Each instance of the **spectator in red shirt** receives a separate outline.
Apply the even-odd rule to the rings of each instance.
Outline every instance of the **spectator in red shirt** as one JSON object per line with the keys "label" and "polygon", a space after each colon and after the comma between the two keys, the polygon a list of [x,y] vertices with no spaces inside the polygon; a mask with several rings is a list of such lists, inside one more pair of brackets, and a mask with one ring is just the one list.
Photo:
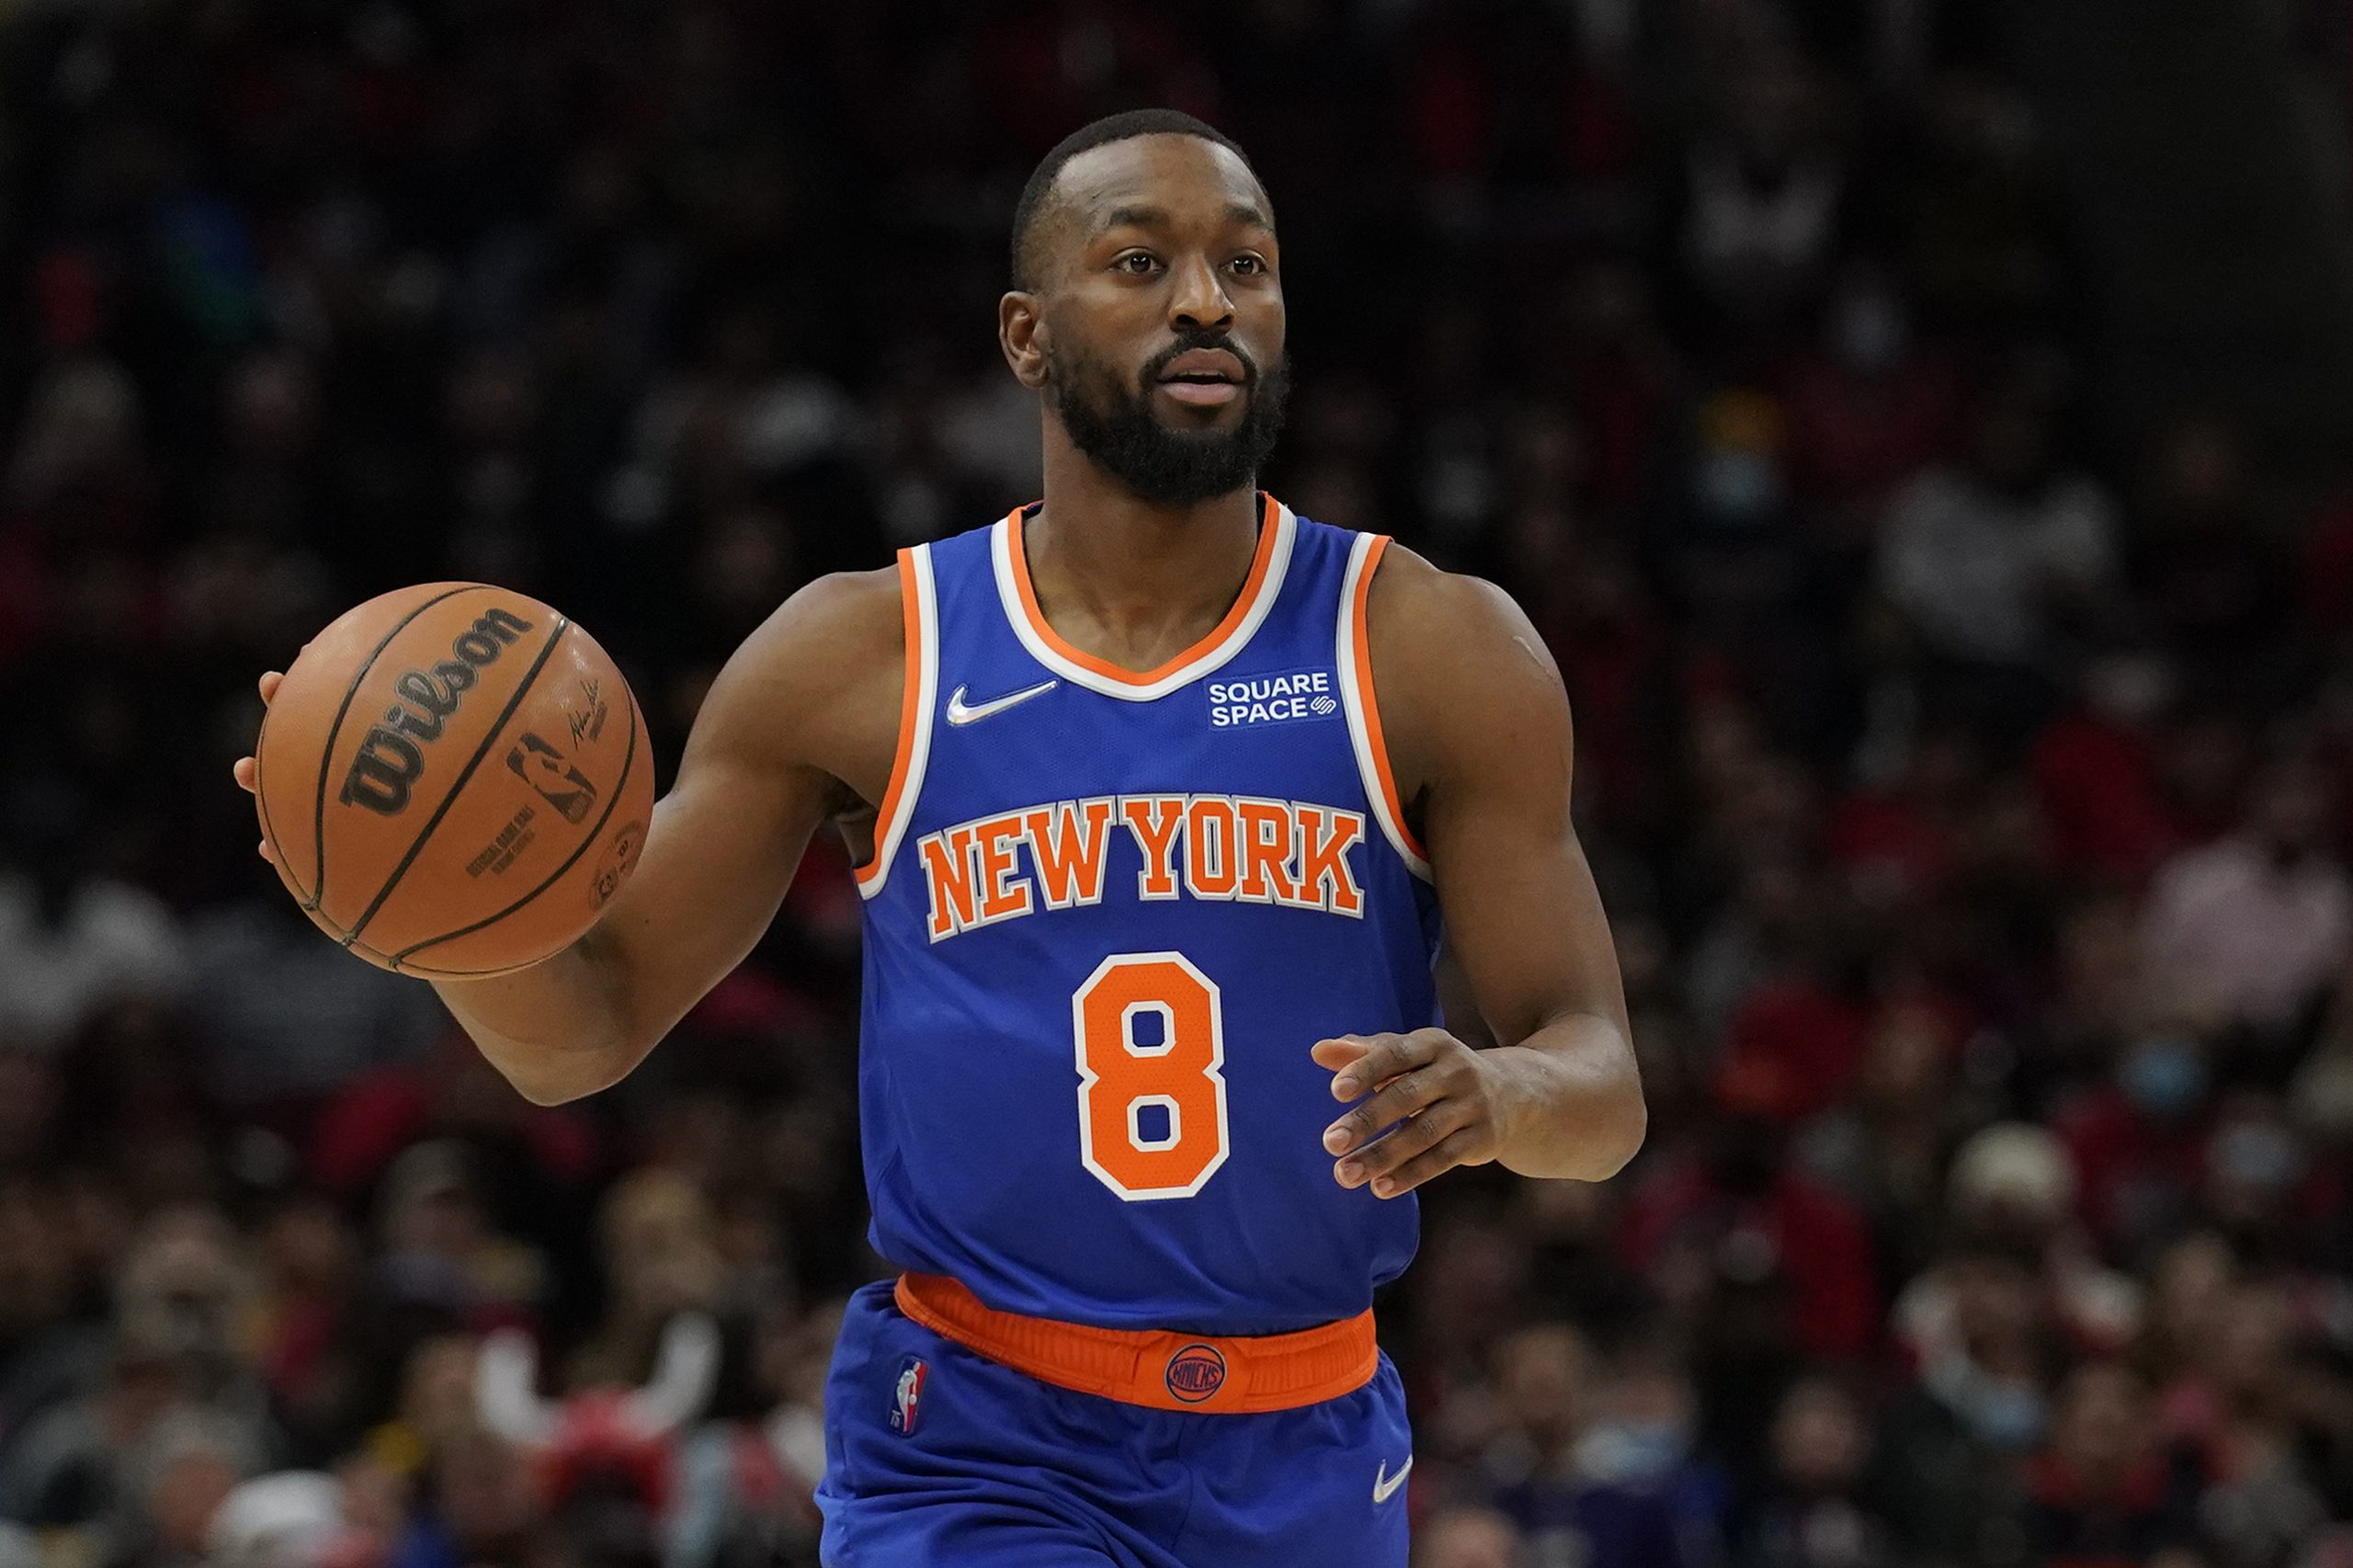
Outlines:
{"label": "spectator in red shirt", "polygon": [[2053,855],[2062,869],[2092,875],[2136,890],[2180,839],[2166,812],[2159,780],[2154,728],[2170,698],[2172,674],[2160,656],[2121,650],[2095,661],[2085,673],[2077,703],[2036,740],[2031,761],[2033,781]]}
{"label": "spectator in red shirt", "polygon": [[1785,1158],[1789,1121],[1802,1101],[1791,1071],[1762,1058],[1729,1059],[1715,1089],[1720,1119],[1692,1153],[1658,1171],[1636,1192],[1621,1224],[1618,1244],[1625,1264],[1671,1300],[1691,1296],[1688,1281],[1707,1281],[1727,1262],[1737,1278],[1774,1277],[1785,1287],[1786,1335],[1807,1354],[1831,1359],[1858,1358],[1869,1350],[1876,1338],[1879,1299],[1867,1226],[1850,1201]]}
{"label": "spectator in red shirt", "polygon": [[2060,1391],[2048,1445],[2029,1461],[2018,1522],[2029,1562],[2040,1568],[2140,1568],[2143,1564],[2189,1568],[2195,1541],[2195,1483],[2158,1449],[2150,1417],[2148,1391],[2139,1373],[2119,1362],[2103,1360],[2077,1368]]}

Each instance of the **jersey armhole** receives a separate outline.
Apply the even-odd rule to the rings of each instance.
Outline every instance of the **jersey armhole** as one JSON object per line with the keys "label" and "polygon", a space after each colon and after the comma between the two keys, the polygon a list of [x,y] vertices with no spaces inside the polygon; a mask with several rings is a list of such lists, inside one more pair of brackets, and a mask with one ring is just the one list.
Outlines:
{"label": "jersey armhole", "polygon": [[1346,715],[1362,784],[1374,814],[1386,838],[1415,876],[1430,881],[1432,871],[1424,847],[1408,828],[1387,752],[1375,690],[1367,629],[1367,609],[1370,586],[1380,561],[1391,540],[1387,536],[1364,534],[1354,540],[1344,579],[1338,619],[1336,659]]}
{"label": "jersey armhole", "polygon": [[931,742],[938,664],[937,608],[930,547],[924,545],[900,551],[898,556],[904,634],[904,668],[900,722],[892,767],[884,797],[878,809],[873,829],[874,858],[853,871],[861,896],[870,898],[882,892],[921,790]]}

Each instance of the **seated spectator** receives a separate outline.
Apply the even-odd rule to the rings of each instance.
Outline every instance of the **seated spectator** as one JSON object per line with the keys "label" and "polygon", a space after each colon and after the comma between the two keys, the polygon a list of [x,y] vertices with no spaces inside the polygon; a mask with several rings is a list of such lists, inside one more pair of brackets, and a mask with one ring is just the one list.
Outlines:
{"label": "seated spectator", "polygon": [[474,1332],[534,1322],[549,1283],[545,1261],[534,1247],[503,1233],[486,1205],[473,1163],[462,1146],[444,1140],[416,1145],[403,1154],[387,1173],[379,1202],[381,1242],[374,1285],[381,1304],[426,1324],[463,1327]]}
{"label": "seated spectator", "polygon": [[2006,1476],[2016,1460],[2042,1442],[2047,1425],[2049,1375],[2060,1344],[2040,1276],[2041,1257],[2030,1246],[1966,1236],[1950,1244],[1931,1276],[1949,1303],[1949,1328],[1920,1353],[1920,1372],[1886,1412],[1875,1457],[1873,1480],[1902,1552],[1908,1557],[1970,1562],[1999,1544],[1986,1530],[2005,1493]]}
{"label": "seated spectator", "polygon": [[704,1195],[678,1175],[655,1167],[625,1177],[608,1196],[599,1219],[609,1306],[605,1324],[574,1359],[569,1379],[572,1387],[634,1383],[649,1373],[663,1328],[677,1312],[715,1310],[723,1275],[714,1218]]}
{"label": "seated spectator", "polygon": [[2018,1523],[2028,1562],[2048,1568],[2098,1568],[2120,1562],[2148,1563],[2172,1553],[2190,1553],[2197,1544],[2195,1482],[2160,1449],[2151,1422],[2148,1392],[2138,1373],[2118,1361],[2098,1361],[2081,1366],[2069,1375],[2057,1396],[2048,1442],[2029,1464]]}
{"label": "seated spectator", "polygon": [[2353,949],[2353,883],[2329,841],[2335,806],[2327,777],[2308,758],[2291,755],[2273,760],[2254,780],[2238,830],[2211,845],[2184,850],[2163,864],[2151,889],[2143,929],[2150,970],[2177,989],[2183,1004],[2217,1024],[2244,1027],[2274,1055],[2289,1031],[2323,996]]}
{"label": "seated spectator", "polygon": [[1872,1568],[1899,1561],[1894,1532],[1867,1486],[1872,1438],[1865,1414],[1852,1394],[1834,1380],[1809,1377],[1793,1386],[1781,1403],[1770,1432],[1770,1472],[1762,1496],[1752,1509],[1734,1559],[1741,1568]]}
{"label": "seated spectator", "polygon": [[183,935],[167,908],[152,893],[101,874],[90,861],[88,807],[66,780],[50,776],[23,781],[6,799],[6,859],[0,859],[0,1040],[26,1049],[54,1052],[105,1005],[120,1001],[169,999],[186,987],[189,971]]}
{"label": "seated spectator", "polygon": [[1792,1072],[1767,1056],[1728,1057],[1715,1085],[1720,1119],[1698,1147],[1654,1169],[1629,1202],[1619,1233],[1620,1256],[1673,1306],[1690,1306],[1692,1288],[1715,1277],[1720,1260],[1742,1278],[1776,1280],[1787,1290],[1779,1337],[1813,1356],[1835,1359],[1859,1357],[1876,1338],[1879,1301],[1868,1231],[1851,1203],[1786,1158],[1787,1122],[1802,1103]]}
{"label": "seated spectator", "polygon": [[1504,1342],[1495,1358],[1494,1379],[1503,1427],[1484,1455],[1483,1472],[1495,1507],[1528,1534],[1538,1563],[1570,1560],[1599,1568],[1678,1568],[1687,1562],[1667,1500],[1645,1486],[1593,1478],[1581,1462],[1582,1445],[1593,1421],[1594,1354],[1582,1335],[1565,1324],[1544,1324],[1520,1330]]}
{"label": "seated spectator", "polygon": [[2135,1261],[2177,1231],[2194,1210],[2211,1113],[2210,1047],[2200,1036],[2186,1027],[2157,1024],[2128,1040],[2110,1065],[2110,1077],[2066,1102],[2052,1120],[2067,1152],[2080,1193],[2077,1210],[2110,1256]]}
{"label": "seated spectator", "polygon": [[2157,766],[2157,724],[2172,697],[2172,673],[2165,660],[2151,652],[2119,650],[2088,663],[2080,679],[2076,702],[2036,740],[2030,760],[2036,795],[2059,867],[2097,877],[2118,887],[2138,889],[2179,841],[2162,794]]}
{"label": "seated spectator", "polygon": [[2233,1290],[2221,1312],[2204,1373],[2209,1401],[2201,1420],[2192,1421],[2188,1438],[2201,1494],[2199,1509],[2204,1560],[2219,1568],[2256,1568],[2284,1560],[2295,1546],[2315,1532],[2330,1514],[2321,1488],[2309,1473],[2296,1420],[2293,1304],[2285,1281],[2256,1278]]}
{"label": "seated spectator", "polygon": [[2097,482],[2063,468],[2058,450],[2053,392],[2038,377],[2022,373],[1994,390],[1978,414],[1970,449],[1961,464],[1927,470],[1895,495],[1883,527],[1878,565],[1881,588],[1930,661],[1939,707],[1973,724],[1992,721],[2013,730],[2048,699],[2040,665],[2072,621],[2083,619],[2112,584],[2116,552],[2114,505]]}
{"label": "seated spectator", "polygon": [[1807,1124],[1797,1140],[1796,1153],[1805,1168],[1837,1189],[1866,1216],[1883,1279],[1891,1293],[1923,1265],[1942,1201],[1945,1162],[1973,1108],[1957,1075],[1959,1019],[1930,996],[1915,996],[1884,1002],[1871,1017],[1862,1062],[1847,1096]]}
{"label": "seated spectator", "polygon": [[1592,1480],[1642,1488],[1663,1497],[1673,1515],[1684,1562],[1696,1568],[1722,1562],[1733,1491],[1733,1476],[1712,1454],[1700,1447],[1699,1392],[1676,1347],[1663,1342],[1630,1346],[1616,1358],[1595,1400],[1600,1414],[1580,1444],[1578,1463]]}
{"label": "seated spectator", "polygon": [[1884,266],[1863,264],[1847,267],[1822,312],[1821,346],[1793,367],[1788,382],[1796,484],[1829,527],[1833,549],[1847,551],[1868,542],[1867,529],[1896,486],[1945,453],[1956,413],[1951,368],[1938,357],[1921,352],[1903,280]]}

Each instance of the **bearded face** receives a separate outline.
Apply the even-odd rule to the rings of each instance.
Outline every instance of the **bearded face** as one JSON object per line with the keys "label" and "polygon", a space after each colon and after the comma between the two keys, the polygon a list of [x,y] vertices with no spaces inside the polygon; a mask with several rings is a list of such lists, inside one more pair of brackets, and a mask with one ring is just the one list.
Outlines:
{"label": "bearded face", "polygon": [[[1055,411],[1074,445],[1146,502],[1171,506],[1193,504],[1250,486],[1280,435],[1289,387],[1288,362],[1279,358],[1265,370],[1223,332],[1200,332],[1181,336],[1131,373],[1107,359],[1055,341],[1048,346],[1049,381]],[[1173,389],[1199,388],[1211,394],[1222,385],[1242,404],[1237,417],[1204,419],[1218,404],[1191,402]]]}

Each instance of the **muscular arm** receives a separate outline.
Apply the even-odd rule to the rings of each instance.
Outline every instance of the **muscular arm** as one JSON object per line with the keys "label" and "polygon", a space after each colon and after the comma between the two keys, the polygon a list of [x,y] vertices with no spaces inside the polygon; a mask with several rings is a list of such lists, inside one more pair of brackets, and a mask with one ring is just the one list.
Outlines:
{"label": "muscular arm", "polygon": [[1401,1192],[1451,1165],[1497,1160],[1524,1176],[1600,1180],[1617,1173],[1641,1145],[1646,1120],[1611,935],[1569,813],[1573,736],[1565,691],[1554,663],[1519,608],[1492,585],[1442,573],[1394,546],[1386,551],[1369,595],[1367,635],[1388,750],[1408,819],[1427,847],[1451,942],[1498,1046],[1470,1052],[1436,1029],[1381,1039],[1358,1059],[1319,1046],[1319,1061],[1340,1071],[1335,1095],[1348,1099],[1388,1079],[1387,1086],[1336,1124],[1347,1136],[1326,1144],[1340,1153],[1386,1127],[1394,1131],[1356,1155],[1364,1171]]}
{"label": "muscular arm", "polygon": [[488,1058],[528,1098],[548,1105],[596,1092],[627,1075],[699,999],[746,957],[775,915],[814,828],[856,798],[839,780],[878,769],[882,777],[858,780],[876,800],[888,772],[899,699],[902,638],[897,574],[879,573],[825,578],[797,594],[742,645],[719,676],[699,714],[672,789],[656,807],[639,867],[599,923],[573,947],[528,970],[487,980],[436,983],[439,995]]}

